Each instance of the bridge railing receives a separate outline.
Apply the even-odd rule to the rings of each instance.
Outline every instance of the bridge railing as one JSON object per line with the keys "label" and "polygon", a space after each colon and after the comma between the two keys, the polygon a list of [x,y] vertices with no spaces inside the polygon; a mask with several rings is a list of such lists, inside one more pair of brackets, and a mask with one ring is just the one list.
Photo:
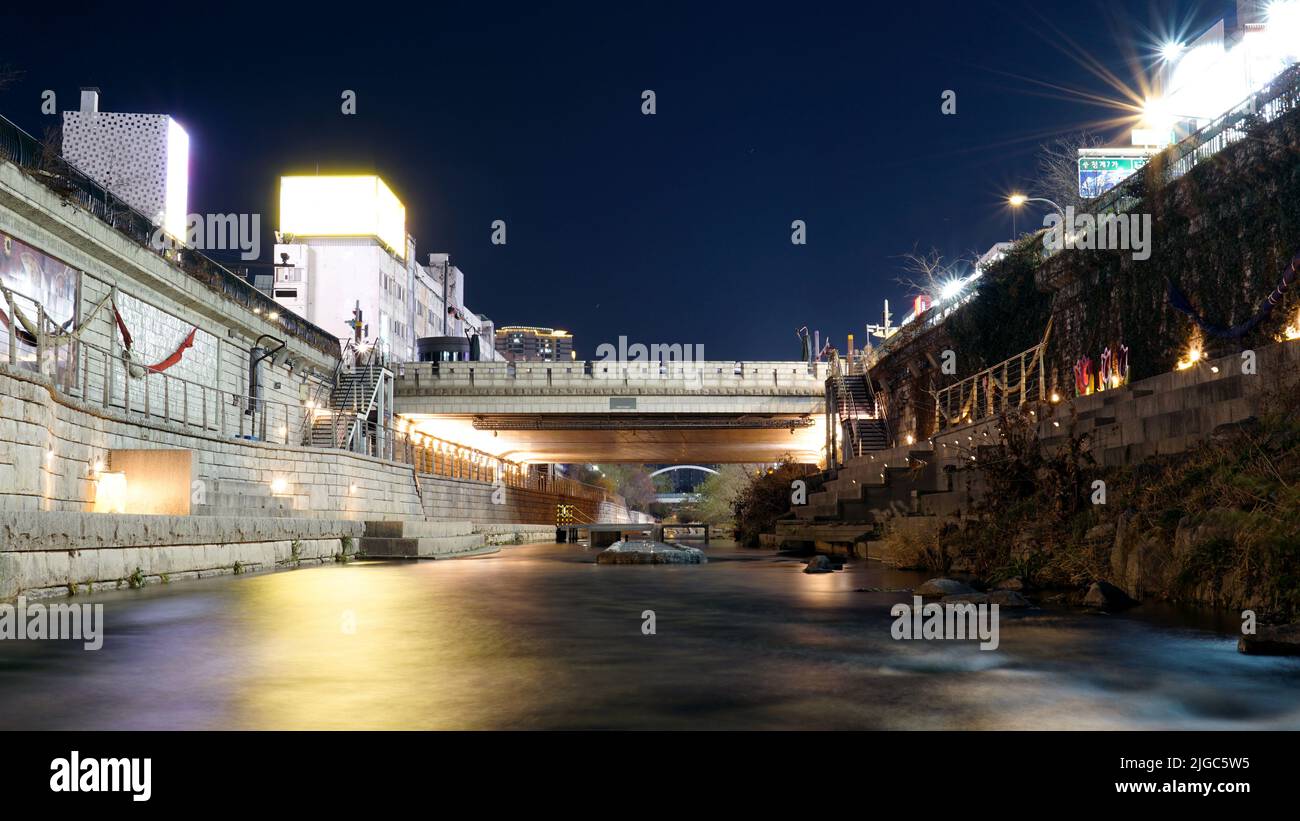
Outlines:
{"label": "bridge railing", "polygon": [[406,363],[394,365],[400,385],[417,388],[426,383],[442,387],[488,388],[497,387],[555,388],[609,386],[708,390],[714,388],[734,388],[739,387],[820,390],[826,375],[826,363],[715,361],[693,362],[623,362],[613,361],[538,363],[490,362],[428,362]]}

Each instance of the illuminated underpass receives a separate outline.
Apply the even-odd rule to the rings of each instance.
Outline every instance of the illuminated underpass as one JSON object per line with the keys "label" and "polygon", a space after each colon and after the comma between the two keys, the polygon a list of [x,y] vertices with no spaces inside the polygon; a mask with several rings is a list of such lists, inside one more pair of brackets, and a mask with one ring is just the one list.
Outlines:
{"label": "illuminated underpass", "polygon": [[711,362],[666,364],[637,362],[553,363],[447,362],[406,364],[398,367],[394,397],[395,411],[421,432],[519,462],[552,463],[593,462],[663,463],[668,462],[741,463],[772,462],[788,456],[799,462],[822,462],[826,440],[824,381],[825,365],[800,362]]}

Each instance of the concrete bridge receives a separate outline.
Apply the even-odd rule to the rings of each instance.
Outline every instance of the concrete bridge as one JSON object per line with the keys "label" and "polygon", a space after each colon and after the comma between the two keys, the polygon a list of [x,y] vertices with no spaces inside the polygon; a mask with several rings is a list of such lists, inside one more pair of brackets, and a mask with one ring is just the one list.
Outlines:
{"label": "concrete bridge", "polygon": [[788,455],[801,462],[820,462],[826,445],[825,363],[787,362],[599,362],[539,363],[473,362],[409,363],[395,367],[394,410],[422,432],[514,460],[526,462],[679,462],[691,460],[708,463],[771,462]]}

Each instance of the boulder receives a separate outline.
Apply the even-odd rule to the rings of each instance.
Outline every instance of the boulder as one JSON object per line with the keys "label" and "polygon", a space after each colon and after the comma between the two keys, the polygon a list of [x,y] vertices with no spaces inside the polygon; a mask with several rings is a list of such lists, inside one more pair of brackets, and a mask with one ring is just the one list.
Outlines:
{"label": "boulder", "polygon": [[994,586],[994,590],[1019,591],[1024,590],[1026,586],[1023,580],[1019,577],[1011,577],[997,582]]}
{"label": "boulder", "polygon": [[1239,638],[1238,649],[1241,653],[1255,655],[1300,655],[1300,623],[1287,625],[1261,625],[1255,635],[1244,635]]}
{"label": "boulder", "polygon": [[1096,581],[1089,588],[1082,603],[1086,606],[1112,610],[1123,609],[1138,604],[1122,590],[1114,585],[1104,581]]}
{"label": "boulder", "polygon": [[975,592],[944,596],[940,601],[944,604],[960,603],[981,604],[985,604],[989,603],[990,597],[988,594]]}
{"label": "boulder", "polygon": [[1030,601],[1020,593],[1014,590],[996,590],[987,595],[989,604],[997,604],[1002,608],[1023,608],[1031,606]]}
{"label": "boulder", "polygon": [[827,573],[834,572],[830,561],[826,555],[816,555],[809,560],[803,571],[805,574]]}
{"label": "boulder", "polygon": [[619,541],[597,554],[596,559],[597,564],[700,564],[707,563],[707,559],[700,549],[683,545],[649,541],[635,540],[637,541]]}
{"label": "boulder", "polygon": [[916,588],[914,593],[922,596],[941,597],[977,593],[972,587],[954,579],[942,578],[935,578],[928,581]]}

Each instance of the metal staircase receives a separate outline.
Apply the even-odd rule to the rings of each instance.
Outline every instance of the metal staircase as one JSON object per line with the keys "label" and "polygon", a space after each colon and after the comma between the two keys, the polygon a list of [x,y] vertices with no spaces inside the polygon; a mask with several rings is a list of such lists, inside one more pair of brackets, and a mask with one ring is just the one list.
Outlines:
{"label": "metal staircase", "polygon": [[884,417],[867,375],[859,373],[845,373],[842,368],[832,368],[831,381],[836,414],[844,439],[843,456],[847,458],[859,456],[870,451],[887,449],[892,446],[887,421]]}
{"label": "metal staircase", "polygon": [[341,364],[336,370],[327,400],[321,401],[312,410],[306,445],[319,448],[352,450],[382,456],[387,430],[391,427],[393,374],[383,363],[380,357],[363,357],[351,350],[351,367]]}

